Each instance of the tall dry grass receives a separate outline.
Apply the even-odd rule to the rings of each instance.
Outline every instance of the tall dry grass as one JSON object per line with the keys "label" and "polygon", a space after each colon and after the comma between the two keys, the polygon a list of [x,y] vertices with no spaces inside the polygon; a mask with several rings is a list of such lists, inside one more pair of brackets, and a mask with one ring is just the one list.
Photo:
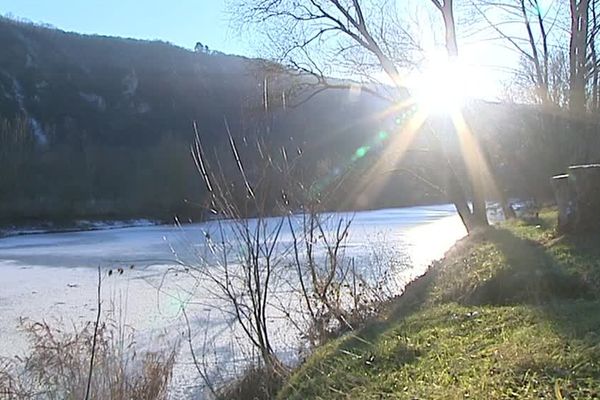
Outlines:
{"label": "tall dry grass", "polygon": [[[79,328],[64,330],[51,326],[45,322],[22,321],[22,329],[29,335],[31,350],[27,357],[0,360],[0,399],[12,400],[31,399],[84,399],[86,394],[91,352],[94,335],[94,323],[89,323]],[[167,389],[172,373],[176,352],[176,346],[164,344],[157,350],[139,350],[132,329],[128,329],[112,321],[108,321],[99,325],[96,334],[96,342],[92,376],[90,384],[90,399],[107,399],[114,400],[145,399],[150,400],[167,398]]]}

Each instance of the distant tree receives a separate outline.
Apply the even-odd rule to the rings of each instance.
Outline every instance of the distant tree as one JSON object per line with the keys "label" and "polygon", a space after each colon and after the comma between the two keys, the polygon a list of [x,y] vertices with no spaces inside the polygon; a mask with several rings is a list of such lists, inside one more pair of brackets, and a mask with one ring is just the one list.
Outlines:
{"label": "distant tree", "polygon": [[[600,30],[600,23],[598,16],[599,0],[569,0],[569,2],[543,2],[539,0],[471,0],[473,7],[485,23],[489,31],[494,34],[491,39],[504,41],[507,46],[517,52],[521,57],[521,62],[515,73],[512,90],[520,99],[530,102],[567,108],[575,114],[598,110],[600,105],[598,45],[596,38]],[[515,93],[522,89],[523,93]]]}
{"label": "distant tree", "polygon": [[586,100],[585,85],[588,66],[587,60],[589,16],[589,0],[570,0],[571,17],[569,50],[570,70],[569,80],[570,86],[569,106],[572,112],[580,113],[584,111]]}
{"label": "distant tree", "polygon": [[207,45],[203,45],[201,42],[197,42],[194,48],[195,53],[196,52],[203,53],[210,53],[210,50],[208,46]]}
{"label": "distant tree", "polygon": [[600,0],[570,0],[570,7],[569,45],[568,49],[569,57],[569,83],[570,87],[569,98],[569,105],[571,110],[578,115],[586,111],[598,111],[600,104],[599,77],[600,69],[600,62],[598,58],[599,44],[596,39],[600,31],[600,23],[598,13],[600,9]]}
{"label": "distant tree", "polygon": [[559,41],[563,37],[558,32],[561,28],[563,20],[562,16],[566,10],[561,2],[554,2],[545,10],[539,0],[508,0],[504,1],[484,0],[472,1],[473,7],[480,18],[484,21],[485,29],[489,30],[492,39],[502,41],[521,57],[521,64],[515,71],[515,78],[511,92],[513,96],[517,90],[524,89],[525,93],[518,94],[521,98],[545,105],[552,104],[559,104],[563,96],[555,93],[561,84],[554,79],[551,63],[556,56],[561,54],[563,50]]}

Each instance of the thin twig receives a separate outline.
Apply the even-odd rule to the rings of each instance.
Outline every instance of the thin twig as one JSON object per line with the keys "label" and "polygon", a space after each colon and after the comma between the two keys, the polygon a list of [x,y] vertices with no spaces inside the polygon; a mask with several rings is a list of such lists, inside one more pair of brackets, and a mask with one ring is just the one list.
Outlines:
{"label": "thin twig", "polygon": [[89,400],[94,361],[96,348],[97,339],[97,335],[101,314],[101,269],[98,265],[98,273],[97,296],[97,314],[95,323],[91,354],[90,361],[87,384],[86,392],[85,396],[85,400]]}

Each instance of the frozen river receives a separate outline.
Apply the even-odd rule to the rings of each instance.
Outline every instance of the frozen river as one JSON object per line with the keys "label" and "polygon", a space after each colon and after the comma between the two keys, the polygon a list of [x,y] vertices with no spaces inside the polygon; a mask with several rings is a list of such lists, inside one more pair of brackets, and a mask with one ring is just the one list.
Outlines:
{"label": "frozen river", "polygon": [[[165,280],[166,272],[180,263],[193,265],[206,243],[208,231],[214,231],[216,222],[177,227],[164,225],[81,232],[23,235],[0,239],[0,357],[22,354],[27,348],[26,337],[17,328],[20,317],[51,322],[60,321],[66,325],[95,319],[97,272],[98,265],[103,269],[102,298],[107,310],[112,307],[120,311],[121,319],[135,328],[141,337],[151,337],[165,333],[172,335],[180,334],[184,327],[181,312],[182,304],[186,305],[198,338],[208,335],[224,338],[231,334],[229,317],[218,313],[218,306],[207,287],[189,282],[184,276],[179,279],[172,274]],[[405,282],[423,273],[427,265],[439,258],[457,240],[466,233],[452,206],[442,205],[359,212],[352,214],[337,214],[353,218],[345,248],[345,256],[355,259],[357,264],[369,265],[374,255],[395,265],[395,270]],[[189,358],[183,346],[173,377],[180,387],[191,387],[198,378],[189,366]],[[278,332],[284,339],[275,345],[279,353],[291,352],[289,332]],[[225,339],[217,348],[228,362],[237,355],[229,354]],[[289,247],[291,234],[284,228],[281,233],[281,248]],[[110,268],[115,272],[107,275]]]}

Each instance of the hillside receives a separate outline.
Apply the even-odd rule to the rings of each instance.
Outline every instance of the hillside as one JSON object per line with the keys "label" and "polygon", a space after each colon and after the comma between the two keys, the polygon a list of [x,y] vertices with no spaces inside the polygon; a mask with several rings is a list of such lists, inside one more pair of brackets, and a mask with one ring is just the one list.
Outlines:
{"label": "hillside", "polygon": [[464,239],[424,276],[410,285],[387,314],[361,331],[332,341],[309,358],[294,374],[280,394],[280,399],[375,399],[402,398],[419,399],[508,398],[531,399],[592,399],[600,397],[600,319],[598,314],[600,281],[598,236],[556,237],[553,229],[556,217],[556,212],[545,212],[535,223],[513,222]]}
{"label": "hillside", "polygon": [[[78,219],[122,219],[143,217],[170,220],[177,214],[182,220],[204,216],[206,193],[189,151],[194,139],[193,121],[207,152],[230,176],[236,175],[226,123],[250,178],[262,176],[257,161],[267,150],[275,161],[294,159],[299,187],[312,187],[319,191],[335,190],[323,208],[329,209],[362,209],[445,202],[448,198],[437,189],[446,186],[446,165],[439,148],[450,158],[460,158],[459,138],[444,117],[431,116],[402,157],[396,155],[416,108],[386,110],[391,105],[361,90],[327,90],[312,96],[311,79],[272,62],[229,55],[206,50],[190,51],[167,43],[78,34],[0,18],[0,165],[0,225],[45,221],[66,222]],[[591,143],[573,123],[559,114],[544,117],[533,107],[473,101],[466,105],[465,115],[489,156],[491,172],[504,196],[546,198],[551,195],[548,177],[574,162],[594,162],[600,143]],[[274,190],[272,203],[281,195]]]}
{"label": "hillside", "polygon": [[[297,82],[279,66],[265,61],[204,51],[189,51],[167,43],[82,35],[0,18],[0,122],[0,162],[7,172],[0,179],[0,220],[49,218],[147,216],[170,218],[176,213],[198,214],[188,204],[201,202],[203,190],[188,150],[194,138],[192,122],[196,121],[204,144],[222,154],[229,152],[224,120],[239,145],[254,153],[256,138],[266,139],[275,148],[284,146],[292,153],[303,151],[307,165],[350,158],[354,151],[379,132],[381,121],[370,121],[365,117],[382,108],[382,103],[367,95],[336,91],[325,93],[298,107],[293,107],[299,99],[290,97],[284,106],[285,92],[295,87]],[[334,142],[324,137],[323,132],[330,132]],[[269,102],[265,108],[265,92]]]}

